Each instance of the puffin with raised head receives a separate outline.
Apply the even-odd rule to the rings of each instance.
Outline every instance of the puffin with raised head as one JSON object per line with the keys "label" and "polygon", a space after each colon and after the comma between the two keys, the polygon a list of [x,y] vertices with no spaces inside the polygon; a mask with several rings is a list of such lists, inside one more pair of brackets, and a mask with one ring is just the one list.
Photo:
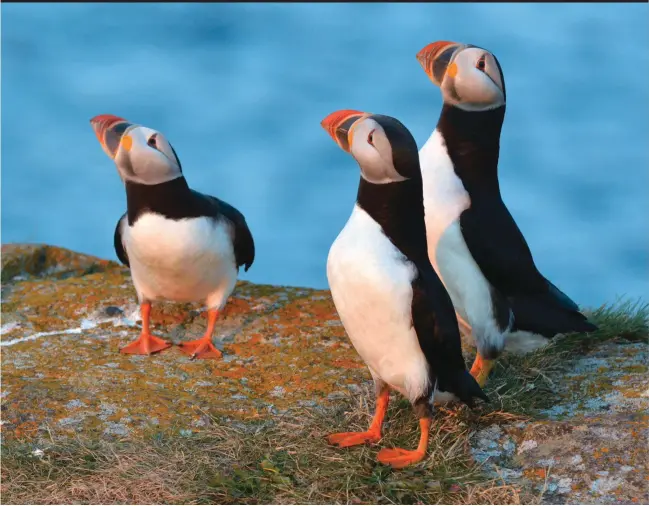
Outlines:
{"label": "puffin with raised head", "polygon": [[244,265],[246,272],[253,262],[255,252],[253,238],[243,215],[235,208],[219,199],[190,189],[184,176],[179,158],[171,145],[161,133],[113,115],[97,115],[90,122],[103,149],[115,163],[119,174],[125,185],[127,200],[127,211],[118,221],[114,235],[114,247],[119,260],[130,268],[133,282],[140,303],[143,329],[138,339],[119,351],[128,354],[151,354],[170,347],[171,343],[150,334],[149,317],[152,302],[158,300],[181,302],[205,301],[208,309],[208,326],[203,338],[180,344],[182,350],[193,358],[219,358],[223,354],[212,344],[212,336],[219,313],[225,305],[236,284],[239,268]]}
{"label": "puffin with raised head", "polygon": [[504,76],[498,60],[491,52],[476,46],[445,41],[428,44],[416,57],[433,83],[441,88],[443,107],[436,129],[420,151],[429,256],[453,301],[461,326],[472,333],[479,352],[470,373],[484,386],[496,358],[505,347],[510,351],[527,352],[543,346],[556,334],[593,331],[597,328],[580,311],[578,305],[539,272],[525,239],[502,199],[498,179],[499,142],[506,109],[506,92]]}
{"label": "puffin with raised head", "polygon": [[466,368],[462,354],[459,330],[451,299],[430,263],[427,251],[421,176],[416,143],[408,129],[395,118],[352,110],[341,110],[331,114],[320,123],[339,146],[354,157],[359,164],[361,174],[356,203],[348,221],[331,247],[327,263],[327,275],[334,303],[341,320],[355,348],[367,365],[375,384],[376,411],[368,432],[331,434],[327,439],[331,444],[346,447],[380,440],[382,423],[387,410],[390,389],[395,389],[410,400],[420,420],[421,436],[417,450],[383,449],[378,454],[378,461],[399,468],[421,461],[426,453],[433,402],[436,392],[448,393],[472,407],[474,398],[488,399]]}

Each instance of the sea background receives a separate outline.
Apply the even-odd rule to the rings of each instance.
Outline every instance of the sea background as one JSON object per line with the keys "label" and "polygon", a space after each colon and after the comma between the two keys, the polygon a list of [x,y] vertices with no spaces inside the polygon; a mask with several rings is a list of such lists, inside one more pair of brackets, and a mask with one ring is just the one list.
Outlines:
{"label": "sea background", "polygon": [[649,9],[647,4],[381,4],[2,4],[1,65],[2,242],[43,242],[114,259],[113,230],[125,207],[125,194],[113,163],[101,150],[88,121],[98,113],[112,113],[163,132],[176,148],[190,186],[226,200],[244,213],[258,246],[255,264],[242,278],[262,283],[326,287],[326,259],[329,247],[345,223],[354,204],[359,175],[356,163],[333,143],[318,123],[333,110],[351,108],[395,116],[408,126],[421,148],[435,127],[441,106],[440,91],[430,82],[414,57],[423,46],[438,39],[472,43],[495,52],[504,70],[508,95],[507,113],[501,141],[500,182],[504,200],[525,235],[541,272],[582,305],[597,306],[623,296],[649,298]]}

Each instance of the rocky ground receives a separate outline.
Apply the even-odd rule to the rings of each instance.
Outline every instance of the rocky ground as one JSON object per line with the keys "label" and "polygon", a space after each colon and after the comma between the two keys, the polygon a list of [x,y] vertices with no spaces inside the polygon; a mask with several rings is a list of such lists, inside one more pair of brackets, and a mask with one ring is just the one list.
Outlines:
{"label": "rocky ground", "polygon": [[[359,452],[329,448],[322,441],[326,432],[340,424],[365,424],[373,403],[367,387],[370,376],[345,336],[328,291],[239,283],[220,320],[215,341],[224,354],[220,361],[191,360],[175,347],[150,357],[122,355],[117,350],[139,335],[139,314],[128,270],[115,263],[53,247],[34,245],[3,245],[2,250],[2,320],[1,324],[3,485],[3,502],[18,502],[34,492],[21,476],[47,460],[47,454],[69,441],[99,441],[108,445],[150,441],[150,437],[200,438],[224,427],[257,437],[277,429],[278,420],[310,420],[308,435],[313,436],[320,461],[359,460]],[[435,420],[441,433],[461,429],[462,449],[445,437],[416,471],[379,471],[371,455],[361,454],[365,467],[360,470],[340,466],[338,480],[361,479],[364,471],[369,481],[361,495],[334,485],[319,494],[300,469],[285,464],[292,495],[279,495],[286,483],[269,480],[269,458],[249,465],[261,468],[258,480],[270,500],[355,502],[420,501],[542,502],[552,504],[649,503],[648,482],[649,388],[646,308],[636,308],[635,315],[601,310],[596,316],[608,326],[605,334],[585,346],[576,340],[524,359],[503,358],[489,382],[488,394],[496,401],[473,416],[464,408],[441,408]],[[198,305],[153,305],[154,333],[177,342],[201,336],[205,325],[205,311]],[[406,423],[406,441],[416,440],[416,425],[401,403],[395,418]],[[97,499],[125,502],[167,501],[156,494],[140,498],[97,495]],[[227,490],[217,497],[221,502],[251,500],[257,492],[245,491],[234,497]],[[462,465],[434,480],[451,451]],[[183,502],[202,501],[199,492],[184,496],[179,492],[168,500]],[[459,468],[472,470],[471,487],[464,486]],[[47,487],[51,472],[33,487]],[[506,488],[508,496],[487,493]],[[71,488],[59,482],[57,491]]]}

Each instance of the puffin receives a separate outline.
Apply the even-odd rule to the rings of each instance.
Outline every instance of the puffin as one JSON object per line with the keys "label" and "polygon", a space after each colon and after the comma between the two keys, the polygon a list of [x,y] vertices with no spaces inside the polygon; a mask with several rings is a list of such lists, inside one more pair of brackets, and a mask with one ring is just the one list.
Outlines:
{"label": "puffin", "polygon": [[360,167],[360,179],[356,202],[348,221],[330,248],[327,261],[327,277],[335,307],[353,345],[368,367],[375,385],[376,411],[369,429],[361,433],[349,432],[328,435],[328,443],[342,447],[380,441],[382,424],[387,410],[391,388],[408,398],[418,416],[421,434],[418,447],[414,450],[382,448],[377,457],[380,462],[398,469],[418,462],[425,458],[434,399],[437,392],[458,399],[473,408],[475,399],[489,400],[467,369],[462,353],[459,328],[451,300],[428,259],[421,176],[416,143],[409,130],[395,118],[353,110],[339,110],[326,117],[320,124],[344,151],[352,155]]}
{"label": "puffin", "polygon": [[437,126],[419,153],[422,176],[429,258],[451,297],[464,333],[470,333],[476,342],[478,354],[470,372],[483,387],[495,360],[504,349],[517,353],[525,353],[544,347],[555,335],[575,332],[584,333],[595,331],[597,327],[587,319],[575,302],[539,272],[527,242],[502,199],[498,177],[499,144],[506,108],[506,91],[504,75],[500,63],[494,54],[478,46],[439,40],[424,47],[417,55],[418,60],[432,82],[441,89],[443,105]]}
{"label": "puffin", "polygon": [[181,350],[193,358],[216,359],[223,354],[212,344],[212,335],[219,315],[235,286],[241,265],[247,271],[254,261],[255,251],[253,238],[243,215],[231,205],[215,197],[192,190],[184,177],[180,160],[173,147],[162,133],[113,115],[105,114],[92,117],[90,123],[104,151],[115,163],[126,190],[127,210],[118,220],[114,233],[114,246],[118,259],[129,268],[140,305],[142,321],[142,332],[137,340],[120,349],[120,353],[147,355],[167,349],[173,344],[149,333],[151,303],[158,300],[178,302],[205,301],[208,311],[207,330],[201,339],[180,343]]}

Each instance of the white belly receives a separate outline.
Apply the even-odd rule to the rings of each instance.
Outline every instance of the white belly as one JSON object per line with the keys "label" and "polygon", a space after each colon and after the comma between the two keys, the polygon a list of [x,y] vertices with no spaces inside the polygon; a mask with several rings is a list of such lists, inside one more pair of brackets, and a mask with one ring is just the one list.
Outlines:
{"label": "white belly", "polygon": [[473,337],[481,350],[488,347],[502,349],[504,338],[495,318],[491,292],[491,287],[471,255],[462,235],[459,222],[455,220],[444,232],[438,240],[432,253],[436,259],[439,274],[447,289],[459,318],[471,327]]}
{"label": "white belly", "polygon": [[222,308],[234,288],[237,276],[234,253],[228,224],[224,222],[215,222],[208,218],[194,218],[179,220],[169,220],[160,215],[148,213],[139,218],[133,227],[123,226],[123,240],[129,259],[134,284],[140,300],[152,300],[161,299],[179,302],[185,302],[205,300],[209,308]]}
{"label": "white belly", "polygon": [[428,248],[430,261],[447,289],[457,313],[460,326],[470,327],[479,347],[488,346],[502,347],[503,338],[494,317],[490,285],[474,260],[463,238],[459,223],[460,214],[470,206],[470,199],[461,181],[455,173],[442,138],[437,129],[420,151],[420,161],[422,172]]}
{"label": "white belly", "polygon": [[354,347],[366,363],[375,379],[380,379],[413,401],[425,394],[429,384],[428,364],[419,344],[411,319],[412,288],[411,283],[416,273],[415,268],[383,233],[379,225],[363,210],[356,205],[348,222],[332,246],[328,256],[327,273],[332,295],[337,311]]}

